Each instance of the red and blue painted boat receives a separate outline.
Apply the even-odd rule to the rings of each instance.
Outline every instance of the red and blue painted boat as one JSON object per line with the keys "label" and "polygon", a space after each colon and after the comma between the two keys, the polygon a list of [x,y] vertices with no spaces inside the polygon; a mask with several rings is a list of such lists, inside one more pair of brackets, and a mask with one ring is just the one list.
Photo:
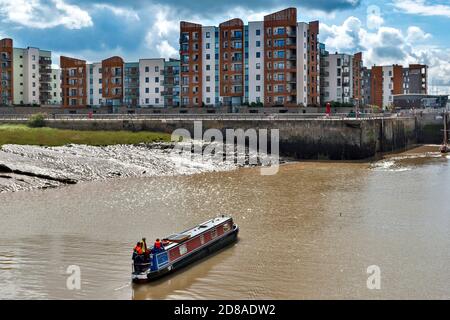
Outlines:
{"label": "red and blue painted boat", "polygon": [[132,266],[132,281],[138,283],[145,283],[159,278],[183,267],[210,254],[219,250],[236,241],[239,229],[231,217],[223,217],[214,218],[182,232],[175,234],[163,239],[163,250],[157,251],[154,247],[143,261],[141,256],[138,261],[135,257]]}

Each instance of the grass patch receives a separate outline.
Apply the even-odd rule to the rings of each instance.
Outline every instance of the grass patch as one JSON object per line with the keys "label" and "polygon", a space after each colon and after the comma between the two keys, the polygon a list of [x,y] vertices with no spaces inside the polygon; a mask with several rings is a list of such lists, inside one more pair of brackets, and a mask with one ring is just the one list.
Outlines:
{"label": "grass patch", "polygon": [[29,145],[50,146],[62,146],[68,144],[82,144],[96,146],[101,146],[123,144],[132,144],[156,142],[167,142],[171,140],[170,134],[143,131],[139,132],[121,131],[88,131],[66,130],[55,129],[46,127],[40,128],[31,128],[25,125],[0,125],[0,146],[7,144]]}

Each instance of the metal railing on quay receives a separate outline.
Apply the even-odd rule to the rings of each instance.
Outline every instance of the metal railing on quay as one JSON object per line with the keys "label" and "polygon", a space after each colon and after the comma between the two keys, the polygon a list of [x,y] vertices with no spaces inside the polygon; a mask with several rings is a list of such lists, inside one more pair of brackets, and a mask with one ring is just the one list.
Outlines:
{"label": "metal railing on quay", "polygon": [[[259,114],[228,113],[206,114],[58,114],[47,114],[45,118],[48,121],[64,120],[65,121],[88,121],[92,120],[105,121],[157,120],[162,121],[243,121],[282,121],[305,120],[321,120],[325,121],[340,120],[370,120],[394,118],[410,118],[414,116],[413,114],[408,115],[369,113],[359,114],[358,116],[341,113],[329,115],[321,113],[307,113],[303,114],[297,113],[289,113],[281,114],[277,113]],[[26,121],[33,115],[18,114],[0,114],[0,120],[5,121]]]}

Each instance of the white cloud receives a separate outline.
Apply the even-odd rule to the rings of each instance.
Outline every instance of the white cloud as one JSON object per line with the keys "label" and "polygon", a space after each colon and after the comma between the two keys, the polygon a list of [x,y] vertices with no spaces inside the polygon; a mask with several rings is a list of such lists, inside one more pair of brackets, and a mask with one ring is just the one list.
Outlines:
{"label": "white cloud", "polygon": [[69,29],[80,29],[84,27],[89,27],[93,25],[92,20],[88,12],[75,5],[71,5],[64,2],[64,0],[53,0],[49,3],[45,3],[40,0],[0,0],[0,16],[4,16],[7,21],[28,27],[43,29],[59,26],[63,26]]}
{"label": "white cloud", "polygon": [[395,8],[396,8],[404,13],[411,14],[426,16],[437,16],[450,17],[450,5],[438,4],[433,4],[429,1],[423,0],[394,0],[393,4]]}
{"label": "white cloud", "polygon": [[133,21],[140,21],[140,18],[137,12],[127,8],[114,6],[106,4],[94,4],[94,8],[97,9],[103,10],[107,10],[111,11],[114,15]]}
{"label": "white cloud", "polygon": [[157,49],[159,54],[163,57],[178,58],[178,51],[172,46],[171,46],[167,40],[163,40],[158,44],[156,46]]}
{"label": "white cloud", "polygon": [[426,34],[423,30],[416,26],[410,26],[407,31],[407,41],[410,42],[419,42],[423,41],[428,40],[432,37],[431,34],[427,33]]}
{"label": "white cloud", "polygon": [[341,52],[353,53],[357,51],[362,51],[365,65],[369,67],[375,64],[380,65],[401,64],[406,66],[411,63],[423,63],[430,66],[429,71],[430,83],[442,85],[450,86],[450,50],[433,47],[427,44],[425,40],[429,40],[432,36],[416,26],[410,26],[405,33],[396,28],[384,26],[376,30],[368,30],[362,27],[361,21],[355,17],[350,17],[340,25],[333,25],[321,24],[321,41],[325,43],[330,52],[338,51]]}
{"label": "white cloud", "polygon": [[159,6],[155,6],[152,10],[154,17],[154,19],[151,26],[147,32],[145,38],[145,46],[150,49],[155,49],[161,57],[167,57],[178,58],[178,52],[173,45],[170,44],[170,40],[178,39],[179,29],[179,18],[174,16],[173,15],[173,11],[169,7]]}
{"label": "white cloud", "polygon": [[342,51],[351,50],[358,46],[361,37],[360,33],[362,30],[362,26],[361,22],[358,18],[351,16],[344,21],[342,25],[332,25],[330,26],[324,23],[321,24],[320,37],[321,41],[324,41],[327,47],[332,50]]}
{"label": "white cloud", "polygon": [[367,20],[366,23],[369,29],[377,29],[381,27],[384,23],[384,19],[380,16],[382,15],[374,14],[370,14],[367,16]]}

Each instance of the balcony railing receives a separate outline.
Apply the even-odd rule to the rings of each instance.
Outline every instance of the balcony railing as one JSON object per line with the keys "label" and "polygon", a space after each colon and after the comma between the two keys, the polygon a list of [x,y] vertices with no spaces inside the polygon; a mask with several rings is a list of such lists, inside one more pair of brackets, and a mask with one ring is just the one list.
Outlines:
{"label": "balcony railing", "polygon": [[188,43],[190,40],[188,36],[181,36],[179,40],[181,45],[183,43]]}
{"label": "balcony railing", "polygon": [[46,83],[42,83],[39,88],[40,91],[50,91],[52,90],[51,85],[50,85]]}
{"label": "balcony railing", "polygon": [[44,74],[50,74],[52,72],[51,68],[40,68],[39,71],[39,73]]}
{"label": "balcony railing", "polygon": [[10,62],[11,60],[11,56],[7,55],[1,55],[0,57],[0,61],[5,62]]}
{"label": "balcony railing", "polygon": [[52,61],[51,58],[40,58],[39,60],[39,64],[44,65],[51,65]]}

